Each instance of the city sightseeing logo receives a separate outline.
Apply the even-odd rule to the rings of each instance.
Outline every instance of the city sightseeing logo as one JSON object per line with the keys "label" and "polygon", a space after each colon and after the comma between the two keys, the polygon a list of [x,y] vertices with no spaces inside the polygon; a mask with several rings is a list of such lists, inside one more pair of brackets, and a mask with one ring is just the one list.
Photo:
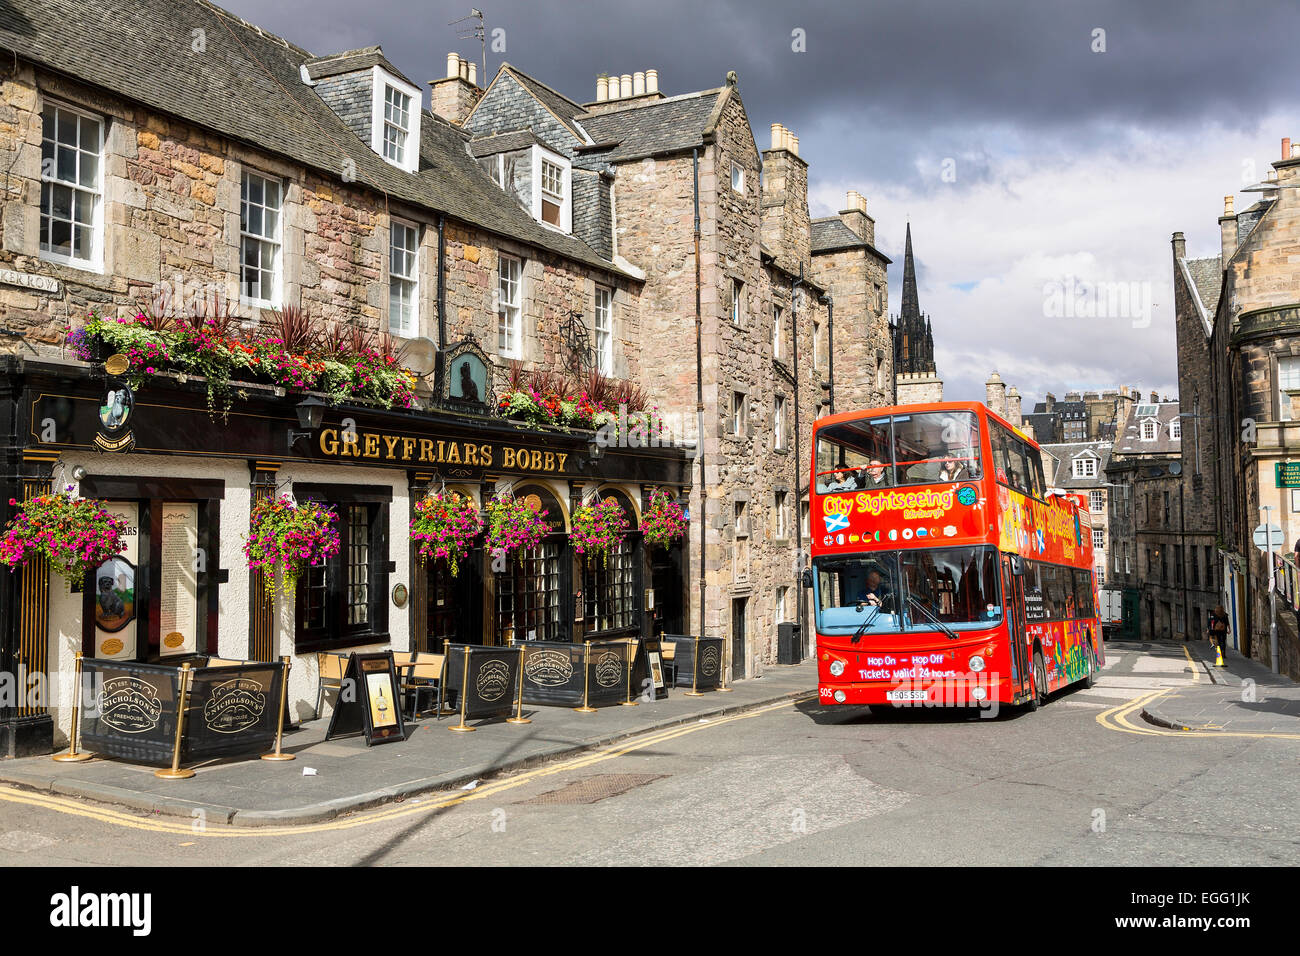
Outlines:
{"label": "city sightseeing logo", "polygon": [[829,497],[823,500],[824,519],[829,533],[849,526],[848,516],[854,513],[876,517],[886,512],[902,512],[903,519],[941,519],[953,506],[955,494],[952,489],[942,490],[862,492],[855,495]]}

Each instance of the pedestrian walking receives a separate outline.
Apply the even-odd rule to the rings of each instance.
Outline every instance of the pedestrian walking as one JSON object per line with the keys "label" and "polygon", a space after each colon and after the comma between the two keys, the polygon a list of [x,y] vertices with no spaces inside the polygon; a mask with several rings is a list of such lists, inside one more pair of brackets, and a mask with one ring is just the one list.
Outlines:
{"label": "pedestrian walking", "polygon": [[1209,615],[1209,638],[1216,651],[1216,666],[1225,666],[1225,646],[1228,627],[1228,620],[1226,612],[1220,603]]}

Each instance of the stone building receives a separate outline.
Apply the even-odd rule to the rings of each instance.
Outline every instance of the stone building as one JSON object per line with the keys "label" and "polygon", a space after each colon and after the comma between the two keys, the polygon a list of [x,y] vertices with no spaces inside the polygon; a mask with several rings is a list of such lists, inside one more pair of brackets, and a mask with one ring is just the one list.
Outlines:
{"label": "stone building", "polygon": [[903,287],[901,304],[894,328],[894,375],[896,399],[898,404],[939,402],[943,400],[943,384],[935,364],[932,328],[929,316],[920,312],[909,222],[906,233]]}
{"label": "stone building", "polygon": [[1123,431],[1114,442],[1104,474],[1111,487],[1108,518],[1111,547],[1109,583],[1121,589],[1125,631],[1144,638],[1183,639],[1192,634],[1205,634],[1206,611],[1214,605],[1214,552],[1207,545],[1193,545],[1187,533],[1188,500],[1182,480],[1181,420],[1178,402],[1152,402],[1136,405]]}
{"label": "stone building", "polygon": [[[15,512],[9,504],[66,483],[145,522],[174,500],[197,506],[196,532],[214,558],[194,583],[200,608],[176,648],[237,658],[292,657],[290,708],[296,717],[315,713],[317,649],[434,649],[449,641],[501,643],[519,635],[562,640],[651,629],[731,637],[737,678],[775,658],[775,623],[795,618],[801,488],[810,425],[832,400],[831,354],[847,342],[861,354],[835,377],[852,400],[873,400],[892,360],[882,327],[884,266],[862,207],[849,209],[846,227],[865,239],[813,252],[807,204],[807,163],[785,129],[759,154],[736,85],[667,98],[650,82],[582,107],[507,65],[484,90],[472,65],[452,55],[424,110],[422,90],[375,47],[317,56],[209,4],[140,0],[122,11],[51,0],[30,11],[36,34],[0,24],[0,42],[15,55],[0,68],[0,160],[5,172],[0,234],[0,352],[5,352],[4,421],[53,422],[4,445],[0,523]],[[294,390],[240,381],[229,418],[205,418],[201,375],[152,373],[136,396],[136,444],[106,452],[91,439],[103,365],[78,360],[61,342],[93,310],[107,318],[228,308],[240,335],[275,326],[274,310],[294,306],[338,328],[412,344],[429,355],[411,412],[348,404],[327,409],[306,449],[291,434],[304,410]],[[515,361],[524,371],[597,370],[649,392],[668,422],[674,447],[599,447],[584,436],[504,421],[488,403]],[[330,599],[367,595],[344,622],[330,609],[308,635],[305,609],[267,597],[239,550],[255,501],[282,491],[331,504],[350,517],[346,554],[308,583]],[[32,566],[0,580],[0,665],[70,675],[74,649],[142,661],[162,655],[156,620],[138,623],[138,640],[104,642],[84,597]],[[480,550],[458,579],[416,560],[407,529],[415,501],[446,486],[481,506],[511,493],[546,506],[553,533],[516,568],[493,570]],[[617,500],[634,529],[606,575],[577,559],[568,540],[572,511],[597,495]],[[693,539],[652,555],[634,531],[655,486],[689,501]],[[1,750],[13,753],[68,729],[66,706],[0,714]],[[483,354],[482,407],[447,406],[448,376],[437,369],[469,351]],[[142,575],[172,574],[154,536],[137,556]],[[830,282],[844,295],[831,332]],[[707,592],[690,584],[705,554]]]}
{"label": "stone building", "polygon": [[[1267,518],[1282,527],[1287,549],[1300,535],[1300,500],[1280,467],[1294,460],[1300,437],[1296,397],[1300,392],[1300,279],[1294,253],[1300,237],[1300,151],[1287,138],[1266,180],[1245,190],[1259,194],[1259,200],[1238,214],[1232,195],[1225,198],[1218,255],[1190,259],[1182,232],[1172,236],[1180,388],[1194,447],[1185,447],[1182,461],[1187,497],[1199,504],[1186,516],[1199,541],[1218,543],[1218,599],[1229,613],[1233,640],[1242,652],[1266,663],[1271,659],[1267,558],[1252,545],[1252,530]],[[1278,656],[1282,673],[1300,677],[1300,648],[1293,615],[1280,612]]]}
{"label": "stone building", "polygon": [[471,136],[469,147],[498,182],[525,198],[531,170],[550,162],[572,186],[574,218],[560,222],[639,277],[640,339],[655,355],[637,370],[636,379],[664,409],[690,421],[698,408],[704,427],[696,450],[703,477],[691,490],[692,527],[705,529],[703,586],[692,594],[690,629],[727,637],[733,676],[752,675],[776,654],[777,623],[799,617],[796,577],[807,506],[805,467],[811,424],[829,406],[882,405],[891,397],[892,358],[886,322],[886,258],[874,248],[874,223],[857,193],[837,218],[812,221],[807,208],[808,162],[799,153],[797,136],[780,124],[772,125],[770,146],[759,151],[734,74],[719,88],[667,96],[655,69],[597,79],[595,99],[583,105],[506,63],[483,91],[453,101],[472,105],[464,115],[447,115]]}

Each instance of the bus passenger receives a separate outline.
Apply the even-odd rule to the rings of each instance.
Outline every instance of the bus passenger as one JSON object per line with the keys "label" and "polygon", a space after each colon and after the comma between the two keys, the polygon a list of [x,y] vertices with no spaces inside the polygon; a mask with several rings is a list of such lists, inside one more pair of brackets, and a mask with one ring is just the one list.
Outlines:
{"label": "bus passenger", "polygon": [[868,490],[876,488],[888,486],[888,476],[886,472],[886,468],[880,459],[873,458],[865,471],[865,480],[864,487]]}

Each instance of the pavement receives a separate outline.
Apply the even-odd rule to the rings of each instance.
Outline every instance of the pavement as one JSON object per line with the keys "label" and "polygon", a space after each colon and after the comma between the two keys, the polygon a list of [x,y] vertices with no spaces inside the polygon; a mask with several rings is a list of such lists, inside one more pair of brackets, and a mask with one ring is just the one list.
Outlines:
{"label": "pavement", "polygon": [[164,780],[153,775],[156,768],[100,756],[80,763],[59,763],[47,756],[0,761],[0,783],[40,792],[68,795],[157,814],[248,827],[310,824],[435,790],[469,789],[488,777],[526,768],[669,726],[700,723],[783,701],[816,694],[816,665],[810,660],[796,666],[768,666],[762,677],[733,683],[731,692],[709,691],[698,697],[685,696],[686,688],[671,689],[668,699],[631,706],[613,705],[585,715],[564,707],[524,706],[530,724],[509,724],[499,718],[470,722],[476,733],[449,733],[456,719],[427,717],[409,724],[407,740],[367,746],[361,736],[324,740],[329,720],[308,721],[284,735],[283,752],[295,755],[293,761],[271,762],[252,757],[217,760],[188,765],[196,776],[181,780]]}
{"label": "pavement", "polygon": [[1272,674],[1269,667],[1231,650],[1226,651],[1224,667],[1214,665],[1214,650],[1208,641],[1192,641],[1182,645],[1197,666],[1199,679],[1192,684],[1160,692],[1143,704],[1142,717],[1153,725],[1179,731],[1271,736],[1288,735],[1300,736],[1300,686],[1285,676]]}

